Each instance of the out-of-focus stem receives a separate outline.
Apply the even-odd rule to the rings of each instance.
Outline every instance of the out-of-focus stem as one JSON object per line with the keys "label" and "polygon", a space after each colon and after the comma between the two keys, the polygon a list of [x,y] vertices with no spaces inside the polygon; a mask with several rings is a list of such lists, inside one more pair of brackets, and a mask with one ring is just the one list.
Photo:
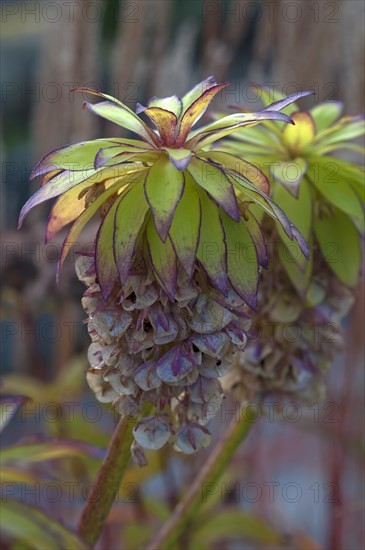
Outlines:
{"label": "out-of-focus stem", "polygon": [[87,543],[93,548],[100,535],[105,521],[112,506],[119,489],[121,481],[131,456],[130,447],[133,441],[132,431],[136,420],[129,417],[121,417],[117,425],[113,435],[105,458],[98,473],[96,481],[85,505],[78,524],[78,532]]}
{"label": "out-of-focus stem", "polygon": [[184,497],[175,509],[169,520],[165,523],[160,531],[148,545],[145,550],[171,550],[194,517],[204,502],[203,496],[208,484],[216,483],[224,472],[235,452],[248,433],[250,428],[257,417],[257,409],[248,404],[243,404],[241,408],[239,420],[233,418],[226,432],[200,470]]}

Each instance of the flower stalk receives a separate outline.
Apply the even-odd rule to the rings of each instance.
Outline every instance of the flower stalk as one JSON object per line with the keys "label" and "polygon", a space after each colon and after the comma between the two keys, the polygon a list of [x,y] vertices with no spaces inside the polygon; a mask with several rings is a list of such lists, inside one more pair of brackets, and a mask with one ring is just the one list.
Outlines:
{"label": "flower stalk", "polygon": [[179,502],[172,515],[159,532],[147,546],[145,550],[165,550],[173,548],[175,544],[186,529],[203,504],[202,493],[203,488],[209,484],[216,483],[225,471],[236,451],[247,435],[257,417],[257,409],[253,407],[250,403],[243,402],[240,409],[239,421],[235,416],[231,421],[229,426],[224,436],[220,439],[215,448],[206,461],[200,470],[183,499]]}
{"label": "flower stalk", "polygon": [[106,519],[112,506],[119,489],[121,481],[129,462],[131,455],[130,448],[133,441],[132,431],[136,421],[130,417],[121,417],[117,425],[109,446],[108,450],[100,469],[92,491],[89,496],[82,512],[78,525],[78,532],[89,545],[93,548],[99,537]]}

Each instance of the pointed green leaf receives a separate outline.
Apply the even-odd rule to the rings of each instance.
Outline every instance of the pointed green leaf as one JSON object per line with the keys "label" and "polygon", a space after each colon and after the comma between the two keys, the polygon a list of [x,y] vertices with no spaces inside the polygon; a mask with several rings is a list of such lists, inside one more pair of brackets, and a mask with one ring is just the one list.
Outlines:
{"label": "pointed green leaf", "polygon": [[48,441],[39,443],[27,443],[14,445],[3,450],[1,454],[0,461],[2,465],[9,464],[14,465],[14,463],[25,464],[29,464],[75,456],[79,457],[84,456],[90,456],[96,458],[102,458],[104,454],[103,450],[81,441],[71,440],[52,439]]}
{"label": "pointed green leaf", "polygon": [[294,258],[289,247],[288,249],[284,243],[280,241],[278,243],[278,252],[281,263],[294,287],[302,298],[304,298],[311,279],[313,268],[313,253],[310,251],[309,259],[306,261],[304,266],[300,266]]}
{"label": "pointed green leaf", "polygon": [[218,92],[229,85],[227,82],[222,84],[213,86],[207,89],[187,108],[182,117],[178,135],[176,141],[176,146],[182,146],[185,142],[191,128],[203,115],[206,111],[209,105]]}
{"label": "pointed green leaf", "polygon": [[328,163],[332,163],[333,171],[337,173],[339,177],[347,181],[354,189],[358,195],[362,203],[365,203],[365,172],[363,168],[357,165],[347,161],[329,156],[325,156],[323,157],[314,157],[311,161],[315,168],[319,165],[328,165]]}
{"label": "pointed green leaf", "polygon": [[217,80],[212,76],[210,76],[197,84],[188,92],[183,96],[182,100],[183,112],[185,112],[190,106],[192,104],[208,89],[217,85]]}
{"label": "pointed green leaf", "polygon": [[278,161],[274,162],[270,167],[270,171],[273,178],[287,189],[294,197],[298,197],[300,184],[308,168],[308,162],[302,158],[297,158],[292,160]]}
{"label": "pointed green leaf", "polygon": [[159,143],[157,136],[153,132],[136,114],[123,104],[116,104],[109,101],[104,101],[99,103],[93,104],[85,102],[83,107],[87,108],[97,115],[101,117],[117,124],[130,131],[139,135],[143,139],[152,145]]}
{"label": "pointed green leaf", "polygon": [[326,102],[320,103],[310,109],[310,112],[316,124],[317,132],[321,132],[322,130],[326,129],[339,119],[343,111],[344,106],[342,102],[338,101],[330,101]]}
{"label": "pointed green leaf", "polygon": [[11,540],[16,542],[18,548],[19,544],[24,547],[52,550],[62,550],[66,549],[79,550],[86,550],[89,546],[74,533],[39,510],[35,508],[18,501],[12,500],[6,500],[2,505],[2,512],[0,516],[1,526],[1,530],[4,535]]}
{"label": "pointed green leaf", "polygon": [[255,547],[272,548],[278,548],[282,547],[282,534],[276,531],[259,517],[247,512],[237,509],[228,509],[221,511],[217,514],[212,514],[207,519],[199,518],[193,528],[191,538],[191,548],[202,550],[210,549],[215,547],[220,548],[219,542],[230,540],[240,541],[237,545],[228,543],[228,547],[243,547],[251,548]]}
{"label": "pointed green leaf", "polygon": [[190,174],[200,187],[206,190],[222,209],[231,217],[237,221],[239,218],[239,211],[236,197],[232,183],[228,179],[223,171],[218,167],[209,162],[197,157],[193,157],[191,160],[187,169]]}
{"label": "pointed green leaf", "polygon": [[95,156],[99,150],[113,146],[124,146],[133,145],[146,147],[146,143],[135,140],[123,140],[116,138],[111,139],[101,139],[79,143],[62,147],[50,152],[39,161],[33,170],[31,175],[31,179],[35,177],[49,172],[56,169],[60,169],[74,171],[82,171],[94,168],[94,160]]}
{"label": "pointed green leaf", "polygon": [[[146,155],[143,153],[153,154],[153,149],[146,147],[133,147],[126,145],[115,145],[100,149],[97,152],[94,159],[94,165],[95,169],[99,168],[106,164],[111,165],[124,162],[136,156],[136,161],[143,160]],[[108,162],[113,159],[114,159],[114,162]]]}
{"label": "pointed green leaf", "polygon": [[364,155],[365,153],[365,148],[361,146],[351,143],[341,142],[332,144],[327,146],[325,140],[324,143],[321,143],[315,146],[312,146],[310,150],[311,155],[320,156],[325,155],[334,151],[341,150],[347,150],[355,152]]}
{"label": "pointed green leaf", "polygon": [[[274,201],[280,206],[290,219],[295,220],[296,225],[306,240],[309,240],[312,228],[313,212],[313,199],[310,186],[305,177],[301,184],[298,198],[294,198],[283,186],[277,185],[273,194]],[[301,269],[305,269],[306,259],[303,255],[297,242],[290,240],[282,228],[280,224],[277,224],[277,228],[280,239],[287,249],[288,256],[292,258],[293,261],[297,262]]]}
{"label": "pointed green leaf", "polygon": [[[286,100],[282,93],[272,88],[261,86],[256,86],[257,91],[259,92],[261,101],[266,109],[275,102],[275,103],[280,102]],[[280,109],[284,114],[290,115],[294,112],[299,110],[299,107],[297,103],[295,103],[296,99],[300,99],[301,95],[302,94],[299,93],[288,96],[290,99],[290,103],[285,107]]]}
{"label": "pointed green leaf", "polygon": [[169,156],[170,160],[174,166],[178,169],[182,171],[186,169],[189,163],[190,159],[192,155],[192,151],[184,148],[175,149],[164,147]]}
{"label": "pointed green leaf", "polygon": [[353,218],[357,226],[363,233],[364,212],[359,198],[349,183],[342,175],[337,159],[332,159],[328,162],[318,161],[315,166],[314,170],[309,171],[308,176],[310,180],[326,200]]}
{"label": "pointed green leaf", "polygon": [[158,107],[173,112],[178,119],[181,116],[183,107],[182,100],[176,95],[160,98],[154,97],[149,100],[147,106],[148,108],[153,107]]}
{"label": "pointed green leaf", "polygon": [[133,262],[133,254],[138,234],[144,222],[149,206],[145,198],[144,189],[144,184],[145,174],[142,175],[135,182],[124,196],[120,202],[115,215],[114,238],[114,256],[121,282],[123,285],[126,281]]}
{"label": "pointed green leaf", "polygon": [[268,266],[268,258],[266,244],[264,235],[259,223],[253,212],[250,209],[250,203],[245,203],[249,205],[248,207],[244,208],[242,216],[242,220],[249,232],[254,243],[258,257],[259,263],[262,267],[267,268]]}
{"label": "pointed green leaf", "polygon": [[103,168],[96,170],[79,171],[73,172],[67,170],[62,172],[54,177],[37,191],[26,203],[23,207],[20,214],[18,227],[21,227],[25,217],[33,207],[58,196],[81,183],[87,183],[91,185],[102,182],[108,179],[125,177],[132,172],[144,168],[137,165],[131,166],[126,165],[121,165]]}
{"label": "pointed green leaf", "polygon": [[101,292],[105,302],[107,302],[118,278],[118,270],[115,262],[114,253],[114,236],[115,218],[118,207],[125,194],[124,191],[119,198],[115,200],[104,217],[99,229],[96,237],[95,254],[95,262],[97,279],[100,286]]}
{"label": "pointed green leaf", "polygon": [[64,193],[58,198],[52,207],[49,215],[49,219],[46,230],[46,243],[50,241],[60,230],[73,221],[85,210],[85,197],[79,198],[81,192],[90,187],[90,183],[86,182],[75,186]]}
{"label": "pointed green leaf", "polygon": [[238,295],[242,297],[249,306],[253,309],[257,309],[257,297],[259,269],[257,254],[255,246],[248,230],[242,221],[236,222],[221,212],[220,214],[222,221],[226,239],[228,274],[230,282]]}
{"label": "pointed green leaf", "polygon": [[[257,146],[258,150],[262,150],[264,145],[264,147],[266,154],[268,149],[273,148],[280,147],[280,142],[278,137],[274,134],[268,130],[264,123],[261,124],[256,126],[251,126],[238,131],[231,137],[234,139],[252,145]],[[244,148],[242,152],[245,150]]]}
{"label": "pointed green leaf", "polygon": [[281,223],[285,232],[291,240],[293,237],[292,225],[283,210],[272,200],[259,189],[257,188],[244,178],[237,174],[229,176],[229,178],[237,189],[241,192],[242,198],[247,201],[252,201],[257,205],[258,205],[268,214],[273,218]]}
{"label": "pointed green leaf", "polygon": [[184,174],[180,171],[171,163],[167,157],[161,157],[149,170],[145,182],[145,190],[146,198],[151,208],[156,230],[161,239],[165,241],[167,237],[175,211],[183,193],[184,187]]}
{"label": "pointed green leaf", "polygon": [[201,263],[215,287],[226,295],[228,288],[227,263],[225,237],[218,209],[215,203],[209,199],[205,192],[200,192],[201,210],[201,222],[199,243],[197,253],[197,258]]}
{"label": "pointed green leaf", "polygon": [[[75,244],[79,235],[85,226],[91,219],[105,202],[111,196],[121,187],[127,183],[126,177],[122,180],[116,177],[116,182],[98,197],[84,210],[71,227],[62,245],[61,255],[58,266],[58,278],[62,267],[62,266],[69,252],[71,246]],[[133,179],[128,179],[129,184]]]}
{"label": "pointed green leaf", "polygon": [[287,122],[291,122],[290,118],[282,113],[274,111],[260,111],[262,112],[250,113],[241,113],[229,115],[218,121],[212,123],[189,134],[189,139],[186,143],[186,147],[194,149],[196,151],[230,134],[247,125],[257,124],[262,121],[273,120]]}
{"label": "pointed green leaf", "polygon": [[21,210],[19,217],[18,228],[20,228],[27,214],[33,207],[42,203],[52,198],[54,198],[74,187],[80,183],[88,181],[91,185],[99,180],[99,172],[97,172],[93,169],[78,172],[64,171],[54,177],[46,184],[39,189],[35,194],[30,197]]}
{"label": "pointed green leaf", "polygon": [[173,112],[156,106],[147,108],[140,106],[137,113],[145,113],[155,125],[162,140],[167,146],[172,145],[175,141],[175,134],[178,122],[177,116]]}
{"label": "pointed green leaf", "polygon": [[327,146],[331,144],[348,141],[364,135],[365,131],[365,126],[363,116],[348,116],[346,117],[342,117],[337,123],[317,134],[314,140],[314,144],[324,143]]}
{"label": "pointed green leaf", "polygon": [[248,180],[257,187],[264,193],[268,195],[270,191],[268,179],[258,167],[242,159],[223,151],[215,150],[200,155],[210,160],[220,165],[220,166],[224,171],[228,170],[236,172]]}
{"label": "pointed green leaf", "polygon": [[160,285],[171,299],[175,297],[177,274],[176,256],[169,237],[164,243],[157,234],[151,217],[147,223],[146,230],[148,252],[153,270]]}
{"label": "pointed green leaf", "polygon": [[176,209],[170,229],[170,235],[171,241],[177,256],[188,276],[192,275],[194,268],[195,260],[199,238],[199,232],[201,217],[201,208],[199,196],[196,189],[196,185],[187,172],[185,175],[185,186],[183,195]]}
{"label": "pointed green leaf", "polygon": [[319,218],[315,220],[314,225],[316,236],[320,246],[321,251],[330,268],[341,281],[346,285],[352,288],[356,286],[358,279],[361,266],[361,248],[358,234],[353,224],[345,214],[336,209],[331,216]]}

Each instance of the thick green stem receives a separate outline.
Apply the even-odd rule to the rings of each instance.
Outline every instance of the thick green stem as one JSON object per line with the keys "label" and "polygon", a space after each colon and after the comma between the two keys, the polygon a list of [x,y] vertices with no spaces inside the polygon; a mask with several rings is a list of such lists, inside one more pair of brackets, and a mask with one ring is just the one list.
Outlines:
{"label": "thick green stem", "polygon": [[257,417],[257,409],[247,404],[243,404],[241,408],[239,420],[237,418],[233,418],[226,432],[202,467],[182,500],[177,506],[168,521],[165,523],[160,531],[149,544],[145,550],[171,550],[174,546],[193,518],[195,518],[197,513],[204,502],[204,495],[209,485],[217,482],[224,472],[240,444],[244,439],[253,423]]}
{"label": "thick green stem", "polygon": [[88,544],[92,547],[94,546],[99,537],[106,519],[112,506],[119,489],[120,485],[122,479],[130,458],[130,449],[133,439],[132,432],[135,422],[131,417],[121,417],[118,423],[110,443],[107,454],[101,466],[95,483],[82,512],[78,525],[78,532]]}

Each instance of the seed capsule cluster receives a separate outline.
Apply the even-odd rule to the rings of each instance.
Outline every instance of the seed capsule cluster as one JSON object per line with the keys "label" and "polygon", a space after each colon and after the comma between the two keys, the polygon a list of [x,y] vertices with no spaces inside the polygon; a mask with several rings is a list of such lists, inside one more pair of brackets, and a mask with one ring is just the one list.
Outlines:
{"label": "seed capsule cluster", "polygon": [[259,295],[259,309],[252,316],[252,325],[249,332],[249,344],[237,363],[238,368],[225,380],[224,387],[234,384],[245,389],[245,393],[279,394],[290,396],[306,405],[319,401],[324,398],[325,388],[323,377],[325,371],[343,348],[343,340],[341,324],[351,308],[354,300],[353,291],[342,284],[329,268],[323,259],[317,263],[305,298],[298,295],[280,263],[272,259],[270,274],[266,272],[262,273]]}
{"label": "seed capsule cluster", "polygon": [[[123,287],[117,287],[107,303],[103,301],[97,280],[93,256],[80,256],[75,264],[79,279],[87,286],[83,299],[83,306],[88,315],[88,330],[92,341],[88,353],[90,367],[87,373],[87,381],[99,401],[113,404],[122,415],[130,415],[138,418],[134,431],[135,442],[132,450],[134,455],[141,464],[144,460],[141,448],[158,449],[169,442],[179,451],[190,454],[209,444],[210,436],[206,423],[218,412],[223,396],[222,386],[219,379],[231,369],[238,357],[239,352],[245,348],[250,321],[243,301],[231,288],[226,298],[210,288],[205,273],[197,271],[191,281],[180,269],[174,302],[169,299],[141,259]],[[145,416],[148,405],[153,408],[153,414]]]}

